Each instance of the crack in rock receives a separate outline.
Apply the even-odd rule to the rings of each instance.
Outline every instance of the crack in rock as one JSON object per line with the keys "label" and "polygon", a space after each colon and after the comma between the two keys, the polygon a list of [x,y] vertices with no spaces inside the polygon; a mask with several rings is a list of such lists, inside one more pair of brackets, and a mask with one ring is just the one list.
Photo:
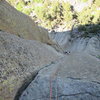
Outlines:
{"label": "crack in rock", "polygon": [[47,67],[51,66],[51,65],[56,63],[54,62],[53,60],[51,63],[38,70],[35,70],[37,71],[33,74],[35,75],[32,75],[32,79],[30,81],[23,83],[21,87],[19,89],[14,99],[15,100],[19,100],[19,99],[21,95],[26,89],[29,85],[35,78],[39,73],[40,71]]}

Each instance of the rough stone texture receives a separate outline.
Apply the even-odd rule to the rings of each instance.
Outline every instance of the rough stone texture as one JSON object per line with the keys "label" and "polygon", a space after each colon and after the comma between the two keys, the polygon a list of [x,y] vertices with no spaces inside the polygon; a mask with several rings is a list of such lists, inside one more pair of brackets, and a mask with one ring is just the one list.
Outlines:
{"label": "rough stone texture", "polygon": [[55,62],[48,66],[44,66],[46,67],[40,71],[36,77],[31,83],[28,87],[23,93],[20,98],[20,100],[46,100],[52,98],[51,100],[100,100],[100,60],[94,57],[84,53],[82,54],[78,53],[80,54],[70,54],[70,55],[60,59],[60,60]]}
{"label": "rough stone texture", "polygon": [[[35,74],[36,76],[37,71],[44,67],[44,65],[48,64],[53,61],[58,59],[58,58],[62,57],[62,55],[56,52],[53,48],[49,46],[36,41],[30,40],[25,40],[18,37],[14,35],[4,32],[0,31],[0,100],[14,100],[15,95],[17,95],[16,93],[18,92],[18,96],[19,94],[20,95],[21,90],[20,88],[24,89],[27,85],[34,77]],[[17,91],[19,90],[19,92]],[[24,87],[21,87],[22,86]]]}
{"label": "rough stone texture", "polygon": [[69,46],[68,42],[69,44],[69,39],[71,39],[70,31],[66,31],[64,32],[51,32],[50,34],[51,38],[57,42],[63,49],[67,49],[65,48],[69,47]]}
{"label": "rough stone texture", "polygon": [[[80,37],[81,34],[77,31],[72,34],[71,33],[70,31],[67,31],[63,32],[51,32],[51,36],[56,42],[57,40],[57,43],[64,49],[62,50],[69,51],[72,53],[75,53],[78,52],[76,53],[85,52],[93,56],[100,57],[100,36],[94,36],[90,38],[84,38]],[[74,35],[74,39],[72,36],[70,35]]]}
{"label": "rough stone texture", "polygon": [[87,45],[86,52],[87,52],[92,55],[98,57],[96,58],[100,58],[100,35],[99,37],[95,36],[93,37],[89,40],[89,41]]}
{"label": "rough stone texture", "polygon": [[99,57],[100,55],[100,37],[98,36],[93,36],[95,37],[87,38],[79,38],[75,39],[72,43],[71,42],[69,48],[68,46],[69,51],[73,53],[78,52],[85,52],[93,56]]}

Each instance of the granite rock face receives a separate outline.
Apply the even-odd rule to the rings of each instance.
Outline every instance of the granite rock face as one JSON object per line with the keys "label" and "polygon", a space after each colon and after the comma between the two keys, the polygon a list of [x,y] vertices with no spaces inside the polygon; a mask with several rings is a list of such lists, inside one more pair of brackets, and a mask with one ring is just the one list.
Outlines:
{"label": "granite rock face", "polygon": [[[71,35],[71,32],[70,31],[60,32],[51,32],[51,36],[53,39],[53,40],[57,41],[57,43],[64,49],[62,50],[69,51],[74,54],[75,53],[83,53],[84,52],[93,56],[100,57],[100,36],[95,36],[88,38],[89,37],[85,38],[80,36],[82,34],[80,33],[76,30],[76,32],[73,32]],[[73,35],[74,35],[74,37],[70,36]]]}
{"label": "granite rock face", "polygon": [[66,56],[48,66],[46,66],[40,71],[36,77],[31,83],[28,87],[23,93],[20,98],[20,100],[45,100],[49,99],[54,100],[100,100],[100,60],[90,55],[82,53],[77,54],[77,53],[75,54],[71,54],[68,56]]}
{"label": "granite rock face", "polygon": [[0,0],[0,30],[2,30],[16,35],[21,37],[22,38],[30,40],[35,40],[39,41],[43,43],[50,44],[52,45],[55,44],[50,38],[48,35],[48,31],[45,29],[41,27],[37,26],[37,24],[28,16],[24,14],[17,10],[7,2],[9,0]]}
{"label": "granite rock face", "polygon": [[[20,88],[24,89],[28,84],[34,77],[38,71],[39,70],[51,62],[56,60],[62,56],[62,55],[56,52],[53,48],[49,46],[33,40],[25,40],[18,37],[14,35],[4,32],[0,31],[0,100],[14,100],[14,98],[16,95],[20,95],[21,90]],[[18,92],[20,94],[15,94]]]}
{"label": "granite rock face", "polygon": [[54,100],[58,98],[58,100],[100,100],[100,40],[99,36],[95,36],[90,38],[72,38],[70,32],[66,32],[54,34],[52,36],[53,39],[57,41],[57,42],[64,50],[69,51],[70,51],[70,54],[63,55],[59,53],[53,48],[45,44],[40,43],[39,41],[31,40],[26,40],[18,37],[12,34],[0,31],[0,100],[46,100],[52,98],[52,100]]}

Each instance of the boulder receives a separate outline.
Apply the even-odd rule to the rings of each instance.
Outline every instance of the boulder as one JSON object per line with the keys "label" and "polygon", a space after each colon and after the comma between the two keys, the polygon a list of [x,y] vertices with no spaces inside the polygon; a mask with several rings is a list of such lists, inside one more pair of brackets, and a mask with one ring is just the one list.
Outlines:
{"label": "boulder", "polygon": [[59,59],[59,58],[63,56],[61,54],[56,52],[53,48],[45,44],[43,44],[34,40],[25,40],[20,38],[16,36],[15,35],[0,31],[0,100],[14,100],[14,99],[16,95],[16,99],[20,94],[22,90],[23,91],[34,77],[41,68],[55,60]]}
{"label": "boulder", "polygon": [[46,66],[41,70],[40,70],[38,74],[35,78],[30,84],[27,88],[22,94],[19,100],[100,100],[100,60],[92,56],[85,53],[77,53],[75,54],[71,54],[62,58],[58,61],[54,62],[50,65]]}

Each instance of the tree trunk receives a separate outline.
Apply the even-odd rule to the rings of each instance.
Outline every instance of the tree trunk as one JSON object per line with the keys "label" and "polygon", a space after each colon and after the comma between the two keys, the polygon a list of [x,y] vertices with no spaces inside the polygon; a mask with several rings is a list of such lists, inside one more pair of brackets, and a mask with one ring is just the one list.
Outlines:
{"label": "tree trunk", "polygon": [[4,0],[0,0],[0,30],[2,30],[10,33],[15,34],[23,38],[33,40],[37,40],[41,42],[46,43],[51,45],[55,43],[49,38],[48,31],[42,28],[37,26],[33,20],[28,16],[18,11],[7,2]]}

